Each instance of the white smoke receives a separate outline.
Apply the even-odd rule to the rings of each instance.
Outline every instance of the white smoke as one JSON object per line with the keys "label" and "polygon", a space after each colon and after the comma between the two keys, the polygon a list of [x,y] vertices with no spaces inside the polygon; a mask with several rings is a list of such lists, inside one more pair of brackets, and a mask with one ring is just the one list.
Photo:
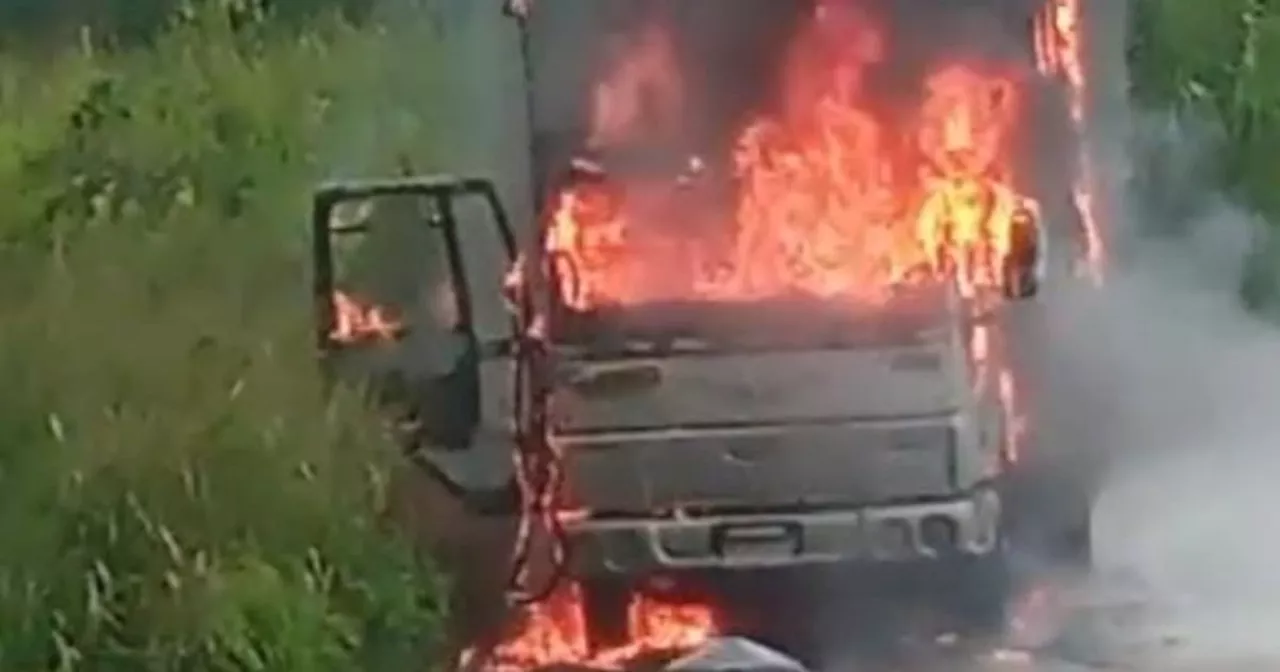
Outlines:
{"label": "white smoke", "polygon": [[[1072,630],[1089,629],[1088,655],[1142,664],[1136,657],[1167,662],[1191,658],[1219,664],[1251,656],[1280,654],[1280,643],[1271,628],[1280,618],[1280,543],[1268,532],[1280,495],[1274,484],[1280,469],[1280,332],[1244,310],[1239,293],[1244,264],[1266,225],[1247,208],[1226,198],[1212,181],[1216,134],[1211,120],[1129,109],[1114,96],[1109,108],[1099,112],[1101,146],[1117,148],[1104,157],[1111,184],[1119,184],[1107,222],[1117,259],[1109,285],[1101,296],[1076,297],[1055,307],[1061,356],[1078,369],[1111,409],[1098,435],[1113,458],[1109,480],[1095,511],[1098,593],[1092,596],[1104,604],[1114,598],[1112,579],[1140,588],[1149,602],[1143,625],[1110,623],[1103,612],[1084,611]],[[1118,89],[1123,83],[1124,59],[1118,36],[1108,36],[1106,51],[1095,53],[1094,73],[1104,73]],[[1120,22],[1096,1],[1092,26],[1106,28]]]}

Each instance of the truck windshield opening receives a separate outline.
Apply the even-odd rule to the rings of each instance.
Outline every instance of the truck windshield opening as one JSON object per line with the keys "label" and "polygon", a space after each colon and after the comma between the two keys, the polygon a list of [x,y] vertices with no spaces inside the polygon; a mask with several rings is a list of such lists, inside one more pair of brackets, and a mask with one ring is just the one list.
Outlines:
{"label": "truck windshield opening", "polygon": [[[1029,44],[998,50],[978,41],[952,41],[904,20],[893,2],[637,2],[553,2],[534,16],[535,135],[544,205],[541,230],[559,301],[572,313],[591,314],[644,305],[778,302],[795,295],[884,303],[895,300],[899,287],[947,279],[969,294],[1004,282],[1020,224],[1040,219],[1023,152],[1037,71]],[[936,8],[964,26],[964,8]]]}

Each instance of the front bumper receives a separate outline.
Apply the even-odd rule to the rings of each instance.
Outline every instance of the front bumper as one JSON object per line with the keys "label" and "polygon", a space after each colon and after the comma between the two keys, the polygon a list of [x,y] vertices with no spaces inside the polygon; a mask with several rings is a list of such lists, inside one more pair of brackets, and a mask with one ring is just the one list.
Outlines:
{"label": "front bumper", "polygon": [[911,563],[927,560],[990,554],[997,547],[1002,502],[993,490],[985,489],[960,498],[922,503],[906,503],[821,511],[616,520],[582,519],[566,524],[572,550],[570,572],[576,579],[615,575],[639,576],[677,571],[765,569],[840,563]]}

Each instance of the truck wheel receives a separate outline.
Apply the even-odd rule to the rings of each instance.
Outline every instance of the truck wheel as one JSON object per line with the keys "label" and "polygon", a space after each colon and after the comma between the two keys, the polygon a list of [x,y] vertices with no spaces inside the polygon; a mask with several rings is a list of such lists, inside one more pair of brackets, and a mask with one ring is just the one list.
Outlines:
{"label": "truck wheel", "polygon": [[954,575],[953,612],[965,629],[975,630],[979,632],[997,632],[1004,626],[1013,585],[1007,539],[1001,539],[996,548],[985,556],[969,557],[956,560]]}
{"label": "truck wheel", "polygon": [[1072,571],[1086,571],[1092,567],[1092,496],[1087,489],[1072,483],[1054,483],[1051,477],[1035,473],[1020,475],[1008,492],[1015,518],[1011,523],[1010,533],[1018,550],[1048,568]]}
{"label": "truck wheel", "polygon": [[586,579],[581,582],[583,614],[586,627],[589,648],[594,653],[623,646],[629,642],[629,610],[632,586],[628,580],[612,577]]}
{"label": "truck wheel", "polygon": [[1076,511],[1067,524],[1061,532],[1056,557],[1067,569],[1079,571],[1086,571],[1092,568],[1093,563],[1092,524],[1091,512],[1086,504],[1079,507],[1084,510]]}
{"label": "truck wheel", "polygon": [[1070,572],[1085,572],[1092,568],[1092,520],[1091,501],[1085,493],[1070,493],[1055,501],[1034,520],[1039,530],[1032,530],[1033,545],[1032,550],[1053,568]]}

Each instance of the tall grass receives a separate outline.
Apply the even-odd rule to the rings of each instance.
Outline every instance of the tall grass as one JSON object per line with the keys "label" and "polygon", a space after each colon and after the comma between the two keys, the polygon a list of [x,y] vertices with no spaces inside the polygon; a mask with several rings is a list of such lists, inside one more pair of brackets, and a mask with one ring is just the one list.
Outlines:
{"label": "tall grass", "polygon": [[[372,109],[366,101],[384,57],[377,30],[354,28],[335,15],[312,19],[303,30],[232,26],[225,12],[215,9],[190,13],[145,48],[100,53],[86,41],[38,61],[9,52],[0,58],[0,421],[0,670],[176,671],[181,670],[422,670],[435,650],[445,609],[441,581],[380,518],[385,476],[394,456],[356,399],[322,399],[309,348],[304,212],[306,188],[330,163],[331,134]],[[366,148],[361,161],[371,169],[395,159]]]}

